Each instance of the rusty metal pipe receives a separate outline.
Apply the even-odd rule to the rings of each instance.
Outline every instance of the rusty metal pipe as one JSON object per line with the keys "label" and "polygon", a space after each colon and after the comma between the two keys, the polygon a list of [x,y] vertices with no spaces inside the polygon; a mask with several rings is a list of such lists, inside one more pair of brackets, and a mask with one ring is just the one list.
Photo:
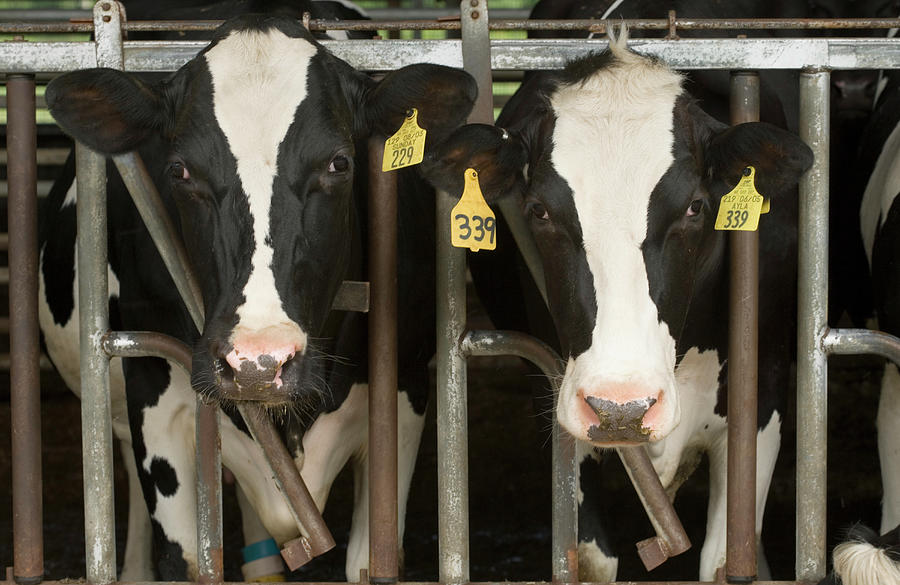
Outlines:
{"label": "rusty metal pipe", "polygon": [[398,366],[397,299],[397,172],[381,172],[385,143],[384,138],[371,138],[369,142],[369,177],[368,234],[370,294],[369,333],[369,431],[369,581],[373,583],[397,583],[399,572],[397,410]]}
{"label": "rusty metal pipe", "polygon": [[[730,233],[730,274],[728,376],[727,524],[726,578],[730,582],[742,583],[754,580],[757,572],[756,545],[756,464],[758,356],[759,235],[759,231],[739,231]],[[731,120],[733,124],[759,120],[759,79],[757,74],[748,72],[735,72],[731,79]]]}
{"label": "rusty metal pipe", "polygon": [[39,344],[37,296],[38,286],[37,231],[35,85],[34,75],[9,75],[6,82],[8,99],[7,146],[8,152],[9,298],[10,384],[12,450],[14,579],[18,584],[29,585],[40,582],[43,578],[42,494]]}
{"label": "rusty metal pipe", "polygon": [[300,531],[303,535],[286,543],[282,550],[282,556],[290,570],[295,570],[317,556],[326,552],[334,547],[335,543],[293,460],[281,440],[264,407],[257,403],[243,402],[237,406],[253,437],[263,450],[270,466],[275,474],[276,482],[286,499]]}
{"label": "rusty metal pipe", "polygon": [[638,553],[645,567],[649,571],[659,566],[669,558],[676,556],[690,549],[692,545],[655,470],[644,445],[630,447],[618,447],[616,450],[624,466],[657,535],[637,543]]}

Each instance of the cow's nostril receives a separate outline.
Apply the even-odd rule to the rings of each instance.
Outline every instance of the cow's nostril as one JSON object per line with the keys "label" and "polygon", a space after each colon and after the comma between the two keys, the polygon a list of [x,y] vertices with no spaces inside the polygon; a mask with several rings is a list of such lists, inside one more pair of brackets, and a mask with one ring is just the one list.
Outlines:
{"label": "cow's nostril", "polygon": [[625,441],[632,442],[648,442],[651,429],[645,427],[643,419],[648,410],[657,402],[656,398],[648,397],[627,402],[623,404],[613,401],[587,395],[584,399],[597,416],[599,424],[592,426],[588,431],[589,439],[598,443],[619,442]]}

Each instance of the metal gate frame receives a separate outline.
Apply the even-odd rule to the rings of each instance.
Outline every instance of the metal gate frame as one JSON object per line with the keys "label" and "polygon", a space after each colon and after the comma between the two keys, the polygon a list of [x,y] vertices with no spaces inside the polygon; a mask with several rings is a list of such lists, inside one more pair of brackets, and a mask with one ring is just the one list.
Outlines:
{"label": "metal gate frame", "polygon": [[[800,69],[800,135],[813,148],[817,160],[801,184],[799,237],[798,400],[809,406],[798,413],[798,462],[796,580],[816,581],[825,574],[825,433],[827,354],[875,353],[900,363],[900,344],[896,338],[865,330],[831,330],[826,326],[828,194],[829,83],[831,70],[900,68],[900,41],[889,39],[735,39],[633,40],[629,46],[640,52],[659,56],[675,69]],[[21,310],[11,315],[14,490],[15,565],[6,580],[30,585],[41,581],[43,570],[40,500],[40,466],[38,364],[34,350],[37,339],[35,297],[37,274],[33,170],[34,75],[105,65],[136,71],[172,71],[206,46],[201,42],[122,41],[120,24],[109,16],[115,3],[100,1],[95,8],[96,42],[16,42],[0,44],[0,71],[7,72],[9,92],[10,256],[10,303]],[[85,502],[88,582],[101,584],[115,581],[111,483],[112,452],[107,371],[110,347],[103,347],[99,340],[108,330],[106,311],[105,213],[87,202],[103,200],[90,192],[87,170],[79,182],[79,233],[85,242],[90,227],[104,244],[80,248],[83,348],[93,347],[93,355],[83,355],[83,430],[95,445],[85,458]],[[446,291],[446,303],[437,303],[450,335],[438,340],[440,357],[438,399],[442,420],[458,423],[439,430],[439,469],[457,482],[440,487],[440,583],[468,583],[468,556],[465,436],[465,357],[495,352],[480,332],[463,333],[460,308],[465,306],[465,290],[458,285],[465,258],[456,251],[438,250],[448,266],[446,273],[439,270],[439,290]],[[510,69],[556,69],[571,59],[606,46],[602,40],[490,41],[486,2],[461,2],[463,40],[425,41],[323,41],[331,51],[361,70],[388,70],[416,62],[430,62],[469,69],[484,87],[485,72]],[[554,523],[553,581],[575,582],[570,545],[561,544],[571,533],[573,517],[561,529]],[[542,363],[544,351],[513,341],[506,350]],[[567,490],[574,490],[574,475],[553,476]],[[94,156],[81,154],[80,167],[101,166]],[[448,196],[441,195],[437,207],[446,208]],[[88,265],[104,267],[92,275]]]}

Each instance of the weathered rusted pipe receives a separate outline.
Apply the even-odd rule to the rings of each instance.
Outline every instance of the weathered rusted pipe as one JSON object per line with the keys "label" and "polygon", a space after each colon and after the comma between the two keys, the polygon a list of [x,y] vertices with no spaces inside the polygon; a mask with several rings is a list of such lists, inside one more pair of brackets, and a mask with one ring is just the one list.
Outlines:
{"label": "weathered rusted pipe", "polygon": [[399,573],[397,412],[398,361],[397,350],[397,222],[398,212],[396,172],[382,172],[382,165],[385,143],[384,138],[372,138],[369,142],[369,194],[368,217],[370,300],[368,347],[369,394],[369,580],[373,583],[396,583]]}
{"label": "weathered rusted pipe", "polygon": [[38,283],[37,232],[35,83],[33,75],[9,75],[7,81],[8,216],[9,242],[8,254],[9,274],[10,402],[11,410],[14,577],[17,583],[30,585],[43,580],[42,492],[39,345],[37,298]]}
{"label": "weathered rusted pipe", "polygon": [[683,553],[691,547],[691,543],[653,466],[644,445],[630,447],[620,447],[616,449],[657,535],[637,543],[638,553],[645,567],[649,571],[660,565],[669,558]]}
{"label": "weathered rusted pipe", "polygon": [[[756,460],[758,364],[759,237],[759,231],[738,231],[730,233],[730,276],[728,374],[727,518],[726,578],[730,582],[746,582],[754,580],[757,572],[756,549]],[[759,79],[757,74],[748,72],[734,72],[731,79],[731,120],[734,125],[759,120]]]}
{"label": "weathered rusted pipe", "polygon": [[284,544],[282,555],[290,570],[295,570],[313,558],[326,552],[334,547],[335,543],[296,466],[264,408],[256,403],[242,402],[237,406],[253,437],[263,450],[275,476],[276,482],[286,499],[300,531],[306,534]]}

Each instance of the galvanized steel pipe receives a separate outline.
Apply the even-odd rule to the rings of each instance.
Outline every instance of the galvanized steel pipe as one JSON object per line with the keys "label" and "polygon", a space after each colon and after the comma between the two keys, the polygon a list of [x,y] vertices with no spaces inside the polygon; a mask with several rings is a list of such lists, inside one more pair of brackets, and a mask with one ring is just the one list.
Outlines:
{"label": "galvanized steel pipe", "polygon": [[437,269],[436,274],[437,295],[436,304],[437,337],[436,368],[437,389],[436,398],[437,427],[439,538],[439,582],[450,585],[456,585],[469,582],[469,524],[466,360],[460,344],[466,326],[465,250],[452,247],[450,240],[449,219],[457,198],[443,192],[438,192],[436,210]]}
{"label": "galvanized steel pipe", "polygon": [[830,72],[818,70],[805,70],[800,74],[800,135],[812,149],[815,159],[813,166],[800,181],[798,262],[797,448],[796,579],[817,582],[824,577],[826,569],[826,513],[827,357],[822,343],[827,327],[828,248],[830,93]]}
{"label": "galvanized steel pipe", "polygon": [[7,94],[8,208],[9,244],[8,248],[9,280],[10,401],[11,423],[13,526],[13,577],[18,584],[31,585],[43,580],[42,488],[40,390],[40,357],[37,302],[38,284],[35,94],[35,81],[33,75],[9,75],[6,82]]}
{"label": "galvanized steel pipe", "polygon": [[101,345],[102,336],[109,330],[107,260],[106,158],[76,143],[77,190],[78,284],[81,353],[80,360],[84,501],[85,511],[85,558],[88,583],[102,585],[116,581],[116,571],[111,410],[109,386],[109,360]]}
{"label": "galvanized steel pipe", "polygon": [[[729,236],[730,256],[728,381],[727,513],[726,544],[726,579],[730,582],[745,583],[753,580],[757,574],[756,533],[756,461],[758,365],[759,269],[759,231],[735,231]],[[731,78],[730,106],[732,125],[759,120],[759,76],[749,72],[734,72]]]}
{"label": "galvanized steel pipe", "polygon": [[397,406],[398,402],[397,259],[398,246],[397,233],[398,204],[397,197],[397,172],[382,172],[385,143],[384,138],[369,138],[369,194],[368,217],[370,302],[368,346],[369,392],[369,582],[383,584],[397,583],[399,571]]}
{"label": "galvanized steel pipe", "polygon": [[878,355],[890,360],[896,364],[900,365],[900,339],[884,332],[865,329],[829,329],[822,341],[824,351],[830,355],[856,355],[869,354]]}
{"label": "galvanized steel pipe", "polygon": [[[553,424],[552,501],[552,579],[554,583],[573,583],[578,581],[577,546],[577,485],[575,447],[575,440],[562,430],[554,416]],[[519,332],[505,331],[470,331],[464,337],[461,347],[466,356],[489,356],[514,355],[530,361],[540,368],[552,386],[554,394],[558,394],[562,361],[552,348],[536,338]]]}

